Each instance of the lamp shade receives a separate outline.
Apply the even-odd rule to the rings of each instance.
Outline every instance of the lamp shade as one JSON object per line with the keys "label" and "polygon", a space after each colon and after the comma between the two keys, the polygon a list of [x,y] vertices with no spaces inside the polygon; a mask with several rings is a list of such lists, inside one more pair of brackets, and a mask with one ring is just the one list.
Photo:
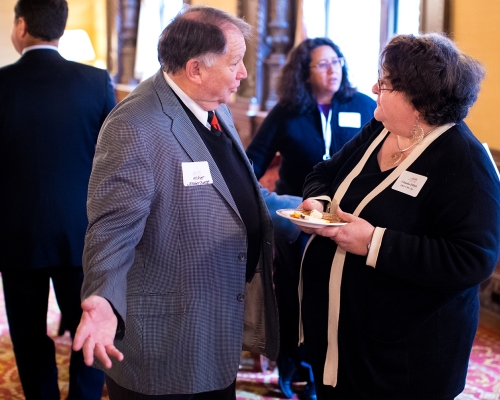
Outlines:
{"label": "lamp shade", "polygon": [[96,57],[93,47],[87,32],[81,29],[77,29],[73,30],[65,30],[63,35],[59,41],[59,51],[62,56],[68,60],[75,61],[90,61],[95,59]]}

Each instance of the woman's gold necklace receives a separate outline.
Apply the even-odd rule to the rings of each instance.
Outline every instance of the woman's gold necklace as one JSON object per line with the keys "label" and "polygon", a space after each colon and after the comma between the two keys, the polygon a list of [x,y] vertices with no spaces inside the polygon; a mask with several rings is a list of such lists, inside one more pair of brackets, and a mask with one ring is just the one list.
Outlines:
{"label": "woman's gold necklace", "polygon": [[[396,134],[396,143],[398,148],[398,152],[391,154],[391,166],[395,166],[402,160],[405,155],[404,153],[412,148],[418,144],[422,142],[423,139],[438,127],[435,127],[425,134],[424,134],[423,130],[420,126],[416,125],[412,132],[411,144],[407,147],[403,149],[399,146],[399,136],[401,135]],[[420,131],[417,135],[417,129]]]}

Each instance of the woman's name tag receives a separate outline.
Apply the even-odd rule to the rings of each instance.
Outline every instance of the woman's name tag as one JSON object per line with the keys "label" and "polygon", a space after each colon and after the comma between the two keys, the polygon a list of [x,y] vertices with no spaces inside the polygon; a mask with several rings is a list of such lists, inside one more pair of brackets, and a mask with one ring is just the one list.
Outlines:
{"label": "woman's name tag", "polygon": [[428,178],[424,176],[407,171],[403,171],[392,187],[392,189],[396,190],[413,197],[416,197],[425,183]]}
{"label": "woman's name tag", "polygon": [[360,113],[354,112],[339,112],[338,115],[338,123],[340,127],[357,128],[361,128],[361,117]]}
{"label": "woman's name tag", "polygon": [[195,186],[211,184],[213,183],[208,163],[207,161],[202,161],[200,162],[182,162],[183,182],[185,186]]}

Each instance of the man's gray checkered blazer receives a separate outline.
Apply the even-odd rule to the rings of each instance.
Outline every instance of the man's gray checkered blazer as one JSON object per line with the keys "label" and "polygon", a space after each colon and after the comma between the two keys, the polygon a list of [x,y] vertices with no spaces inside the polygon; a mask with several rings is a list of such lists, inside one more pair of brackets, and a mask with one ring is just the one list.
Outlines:
{"label": "man's gray checkered blazer", "polygon": [[[116,347],[125,354],[122,362],[114,362],[110,371],[95,363],[121,386],[134,391],[151,395],[206,392],[228,387],[236,377],[242,348],[263,354],[272,359],[278,357],[278,330],[277,311],[272,282],[272,223],[263,196],[259,195],[260,214],[263,230],[261,258],[256,275],[250,283],[245,283],[245,273],[247,244],[246,229],[220,171],[183,108],[160,72],[142,83],[111,112],[104,124],[99,137],[89,186],[88,207],[89,225],[86,236],[83,260],[85,276],[82,297],[98,295],[108,299],[125,323],[124,339],[115,341]],[[198,186],[184,186],[181,162],[208,161],[214,184]],[[218,120],[231,135],[248,168],[252,168],[246,157],[227,106],[223,105],[217,111]]]}

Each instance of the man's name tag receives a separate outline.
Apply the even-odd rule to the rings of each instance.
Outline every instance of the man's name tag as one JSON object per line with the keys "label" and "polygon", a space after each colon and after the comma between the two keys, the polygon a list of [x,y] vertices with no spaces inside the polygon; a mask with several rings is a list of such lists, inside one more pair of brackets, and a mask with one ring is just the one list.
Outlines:
{"label": "man's name tag", "polygon": [[360,113],[354,112],[339,112],[338,115],[338,122],[340,127],[357,128],[361,128],[361,117]]}
{"label": "man's name tag", "polygon": [[208,163],[206,160],[201,162],[182,162],[183,182],[184,186],[195,186],[211,184],[213,183]]}
{"label": "man's name tag", "polygon": [[391,188],[413,197],[416,197],[425,183],[427,179],[427,177],[413,173],[408,171],[404,171],[397,180]]}

